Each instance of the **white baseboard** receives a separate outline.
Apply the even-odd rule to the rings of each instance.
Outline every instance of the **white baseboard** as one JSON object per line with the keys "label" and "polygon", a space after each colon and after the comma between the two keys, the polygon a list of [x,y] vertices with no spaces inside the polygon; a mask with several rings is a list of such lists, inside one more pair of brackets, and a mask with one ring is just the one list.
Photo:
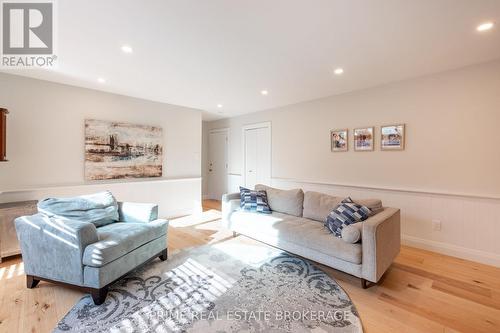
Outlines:
{"label": "white baseboard", "polygon": [[478,262],[489,265],[500,267],[500,255],[493,253],[463,247],[446,243],[413,237],[413,236],[402,235],[402,243],[406,245],[443,254],[451,256]]}
{"label": "white baseboard", "polygon": [[208,194],[203,194],[202,197],[203,200],[207,200],[211,199],[211,196]]}

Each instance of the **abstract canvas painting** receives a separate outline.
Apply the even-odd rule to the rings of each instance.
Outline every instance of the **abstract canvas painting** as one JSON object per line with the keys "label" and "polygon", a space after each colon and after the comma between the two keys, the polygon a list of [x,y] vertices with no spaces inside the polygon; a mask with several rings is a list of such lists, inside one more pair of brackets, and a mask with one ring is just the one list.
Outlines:
{"label": "abstract canvas painting", "polygon": [[93,120],[85,120],[85,180],[97,180],[131,178],[162,177],[163,137],[162,128],[158,127],[106,121]]}

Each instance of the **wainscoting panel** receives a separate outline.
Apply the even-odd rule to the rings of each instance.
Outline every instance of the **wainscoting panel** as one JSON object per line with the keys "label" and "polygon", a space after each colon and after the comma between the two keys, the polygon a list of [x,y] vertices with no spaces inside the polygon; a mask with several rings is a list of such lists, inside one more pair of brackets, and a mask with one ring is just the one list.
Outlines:
{"label": "wainscoting panel", "polygon": [[[316,191],[338,196],[350,196],[354,199],[359,198],[380,198],[385,206],[401,208],[402,226],[402,239],[404,244],[445,254],[500,267],[500,199],[492,198],[470,197],[460,195],[428,193],[412,191],[369,188],[278,178],[272,178],[272,186],[285,189],[294,188],[301,188],[305,191]],[[441,231],[434,230],[432,220],[437,220],[441,222]]]}
{"label": "wainscoting panel", "polygon": [[73,196],[93,193],[99,191],[110,190],[119,201],[128,201],[158,203],[159,207],[159,216],[166,218],[190,214],[201,211],[201,178],[195,177],[196,178],[167,179],[128,181],[84,184],[62,185],[23,189],[0,190],[0,203],[7,202],[29,200],[40,200],[49,197],[56,197]]}

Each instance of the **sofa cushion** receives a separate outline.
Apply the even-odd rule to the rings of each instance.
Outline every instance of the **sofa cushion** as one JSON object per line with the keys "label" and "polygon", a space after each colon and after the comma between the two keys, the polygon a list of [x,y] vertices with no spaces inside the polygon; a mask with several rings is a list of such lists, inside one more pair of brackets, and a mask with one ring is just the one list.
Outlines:
{"label": "sofa cushion", "polygon": [[307,219],[273,211],[272,214],[265,215],[242,211],[236,211],[232,213],[230,220],[230,228],[235,231],[248,236],[257,240],[260,240],[280,248],[280,241],[284,241],[333,257],[356,264],[360,264],[362,256],[362,248],[360,243],[354,244],[350,244],[339,238],[333,237],[326,227],[321,223]]}
{"label": "sofa cushion", "polygon": [[341,232],[341,237],[345,242],[353,244],[358,242],[361,240],[362,234],[362,223],[364,222],[359,222],[344,227]]}
{"label": "sofa cushion", "polygon": [[367,207],[371,210],[372,214],[373,215],[374,215],[382,211],[383,211],[382,201],[378,199],[353,199],[353,201],[357,204]]}
{"label": "sofa cushion", "polygon": [[306,191],[304,197],[304,202],[303,217],[321,222],[326,222],[327,217],[333,209],[341,203],[344,198],[342,197],[337,197],[329,195],[322,193],[311,191]]}
{"label": "sofa cushion", "polygon": [[165,237],[167,231],[168,221],[164,220],[157,220],[147,223],[132,223],[128,222],[124,223],[120,222],[106,225],[97,229],[99,241],[90,245],[85,248],[83,259],[83,264],[88,266],[97,267],[101,267],[121,257],[147,243],[160,237]]}
{"label": "sofa cushion", "polygon": [[[313,191],[306,191],[304,197],[304,202],[303,217],[322,222],[325,222],[327,217],[334,208],[341,203],[344,198]],[[368,207],[372,212],[373,215],[383,211],[382,201],[378,199],[353,199],[354,202],[360,205]]]}
{"label": "sofa cushion", "polygon": [[255,190],[262,191],[266,192],[270,208],[273,211],[300,217],[302,216],[304,197],[304,193],[301,189],[283,190],[270,187],[262,184],[255,185]]}
{"label": "sofa cushion", "polygon": [[95,193],[95,194],[64,198],[48,198],[38,203],[38,211],[50,217],[58,218],[62,220],[66,219],[92,223],[97,227],[118,221],[119,217],[118,210],[118,204],[110,191]]}
{"label": "sofa cushion", "polygon": [[346,198],[335,208],[332,211],[328,216],[325,224],[332,233],[337,237],[342,237],[341,231],[345,226],[366,220],[372,213],[370,209],[366,207],[353,202],[351,198]]}
{"label": "sofa cushion", "polygon": [[267,195],[265,191],[257,191],[259,190],[254,191],[246,188],[240,187],[240,207],[242,210],[254,212],[267,214],[272,213],[268,203]]}

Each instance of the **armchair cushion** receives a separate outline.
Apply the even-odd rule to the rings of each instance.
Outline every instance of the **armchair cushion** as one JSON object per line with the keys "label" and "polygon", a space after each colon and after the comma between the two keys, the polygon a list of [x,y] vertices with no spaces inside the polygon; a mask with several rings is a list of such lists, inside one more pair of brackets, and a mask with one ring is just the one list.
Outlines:
{"label": "armchair cushion", "polygon": [[85,248],[83,259],[83,264],[87,266],[98,267],[102,267],[111,262],[142,246],[149,242],[161,237],[166,237],[168,221],[159,219],[148,223],[134,223],[128,222],[124,223],[120,222],[106,225],[97,229],[99,240]]}
{"label": "armchair cushion", "polygon": [[144,203],[118,202],[119,221],[124,222],[131,222],[135,223],[148,222],[158,219],[158,205],[154,204]]}
{"label": "armchair cushion", "polygon": [[75,197],[63,198],[48,198],[38,203],[38,208],[39,212],[54,218],[87,222],[93,223],[97,227],[118,221],[119,217],[118,212],[118,205],[113,195],[109,191],[105,191],[93,194]]}

